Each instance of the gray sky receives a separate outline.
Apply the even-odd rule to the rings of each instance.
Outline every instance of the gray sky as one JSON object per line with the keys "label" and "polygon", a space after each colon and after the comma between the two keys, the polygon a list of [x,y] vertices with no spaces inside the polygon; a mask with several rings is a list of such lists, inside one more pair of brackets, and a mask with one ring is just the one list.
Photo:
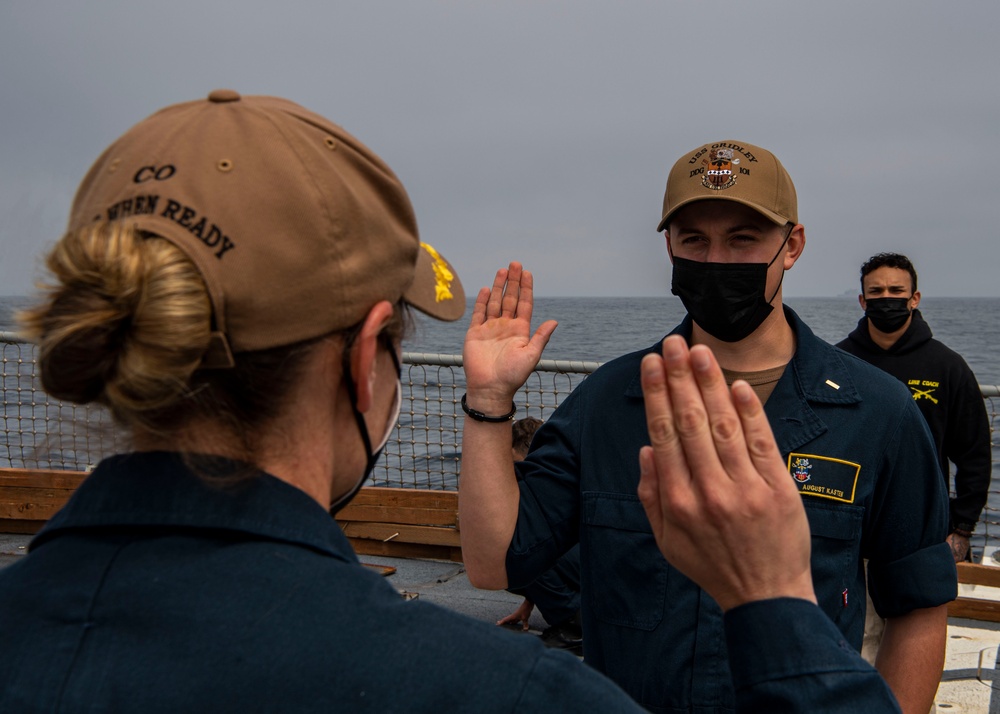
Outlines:
{"label": "gray sky", "polygon": [[923,296],[1000,296],[1000,242],[996,238],[997,183],[991,157],[1000,140],[1000,61],[996,43],[1000,3],[891,0],[720,2],[573,0],[298,2],[175,0],[166,3],[0,0],[0,295],[26,294],[39,274],[39,255],[62,232],[76,185],[97,155],[128,127],[164,105],[200,97],[219,87],[287,97],[341,124],[382,156],[404,181],[416,208],[421,234],[455,264],[470,295],[512,258],[534,270],[538,295],[653,296],[668,293],[670,271],[658,222],[666,173],[678,156],[704,142],[733,139],[771,148],[795,179],[807,242],[804,256],[785,278],[785,296],[832,296],[856,288],[859,263],[880,250],[904,251],[917,264]]}

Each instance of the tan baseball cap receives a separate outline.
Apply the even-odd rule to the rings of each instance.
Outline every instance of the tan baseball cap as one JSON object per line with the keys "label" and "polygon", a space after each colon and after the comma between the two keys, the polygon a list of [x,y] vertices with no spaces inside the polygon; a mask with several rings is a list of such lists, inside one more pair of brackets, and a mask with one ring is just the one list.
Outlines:
{"label": "tan baseball cap", "polygon": [[731,200],[753,208],[777,224],[798,223],[796,192],[790,176],[775,156],[765,149],[739,141],[720,141],[698,147],[684,155],[675,163],[669,174],[663,204],[662,218],[656,231],[664,231],[673,213],[685,205],[702,200]]}
{"label": "tan baseball cap", "polygon": [[399,179],[371,150],[339,126],[285,99],[262,96],[243,96],[232,90],[215,90],[205,99],[168,106],[131,128],[99,157],[78,188],[68,225],[71,231],[98,220],[126,220],[177,245],[198,266],[212,299],[215,339],[204,366],[226,366],[229,352],[253,351],[291,344],[353,326],[379,301],[402,299],[433,318],[452,321],[464,314],[465,294],[455,269],[435,249],[419,240],[413,208]]}

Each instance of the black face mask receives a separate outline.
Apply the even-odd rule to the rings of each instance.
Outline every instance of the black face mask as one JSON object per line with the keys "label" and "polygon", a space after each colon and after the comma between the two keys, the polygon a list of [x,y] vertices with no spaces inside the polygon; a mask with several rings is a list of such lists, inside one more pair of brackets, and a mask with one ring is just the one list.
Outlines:
{"label": "black face mask", "polygon": [[710,335],[724,342],[738,342],[753,333],[773,311],[772,302],[781,284],[781,279],[770,299],[765,299],[767,271],[780,254],[790,235],[793,225],[770,263],[723,263],[701,262],[674,257],[671,292],[679,297],[693,320]]}
{"label": "black face mask", "polygon": [[401,373],[401,365],[395,349],[389,340],[385,340],[385,345],[392,359],[400,381],[397,385],[396,402],[391,421],[387,425],[386,432],[379,446],[373,450],[369,433],[363,416],[357,408],[357,396],[355,386],[350,376],[350,351],[355,337],[351,337],[344,349],[342,372],[345,378],[353,412],[364,445],[365,451],[368,456],[365,471],[351,490],[337,499],[330,507],[329,511],[332,517],[343,508],[356,496],[360,489],[371,474],[392,431],[395,427],[398,419],[402,396]]}
{"label": "black face mask", "polygon": [[866,300],[866,306],[865,315],[873,326],[882,333],[891,333],[901,329],[912,314],[908,304],[911,298],[888,298],[875,298]]}

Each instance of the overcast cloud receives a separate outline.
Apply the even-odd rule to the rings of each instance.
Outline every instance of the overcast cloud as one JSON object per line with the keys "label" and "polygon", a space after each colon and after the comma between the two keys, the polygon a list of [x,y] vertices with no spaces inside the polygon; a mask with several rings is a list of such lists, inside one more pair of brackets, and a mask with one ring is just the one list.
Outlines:
{"label": "overcast cloud", "polygon": [[76,185],[97,155],[128,127],[164,105],[200,97],[219,87],[287,97],[343,125],[382,156],[403,180],[415,205],[423,239],[437,247],[457,268],[469,293],[490,281],[496,268],[518,258],[535,272],[538,295],[653,296],[669,292],[669,268],[662,237],[655,232],[667,171],[681,154],[707,141],[733,139],[771,148],[795,180],[807,242],[804,256],[785,278],[785,296],[829,296],[855,290],[859,263],[881,249],[906,252],[917,264],[924,296],[1000,296],[1000,242],[996,241],[997,183],[994,160],[1000,123],[1000,61],[996,42],[1000,5],[994,0],[959,2],[840,0],[833,2],[504,1],[294,2],[179,0],[155,3],[0,0],[0,294],[26,294],[39,274],[39,254],[62,232]]}

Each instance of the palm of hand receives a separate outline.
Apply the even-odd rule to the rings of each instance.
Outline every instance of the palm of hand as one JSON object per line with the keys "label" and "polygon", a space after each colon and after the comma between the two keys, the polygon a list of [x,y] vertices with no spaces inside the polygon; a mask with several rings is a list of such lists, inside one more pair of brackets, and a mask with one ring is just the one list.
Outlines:
{"label": "palm of hand", "polygon": [[473,387],[501,386],[507,391],[514,392],[522,385],[536,365],[542,353],[529,339],[530,325],[520,318],[497,317],[489,319],[477,326],[471,327],[466,336],[463,352],[463,358],[468,386]]}
{"label": "palm of hand", "polygon": [[497,271],[492,288],[482,288],[477,296],[463,350],[463,361],[468,390],[492,401],[508,400],[520,388],[535,367],[557,323],[550,320],[541,324],[532,336],[531,321],[533,306],[533,280],[530,272],[523,270],[519,263],[513,261],[508,268]]}

